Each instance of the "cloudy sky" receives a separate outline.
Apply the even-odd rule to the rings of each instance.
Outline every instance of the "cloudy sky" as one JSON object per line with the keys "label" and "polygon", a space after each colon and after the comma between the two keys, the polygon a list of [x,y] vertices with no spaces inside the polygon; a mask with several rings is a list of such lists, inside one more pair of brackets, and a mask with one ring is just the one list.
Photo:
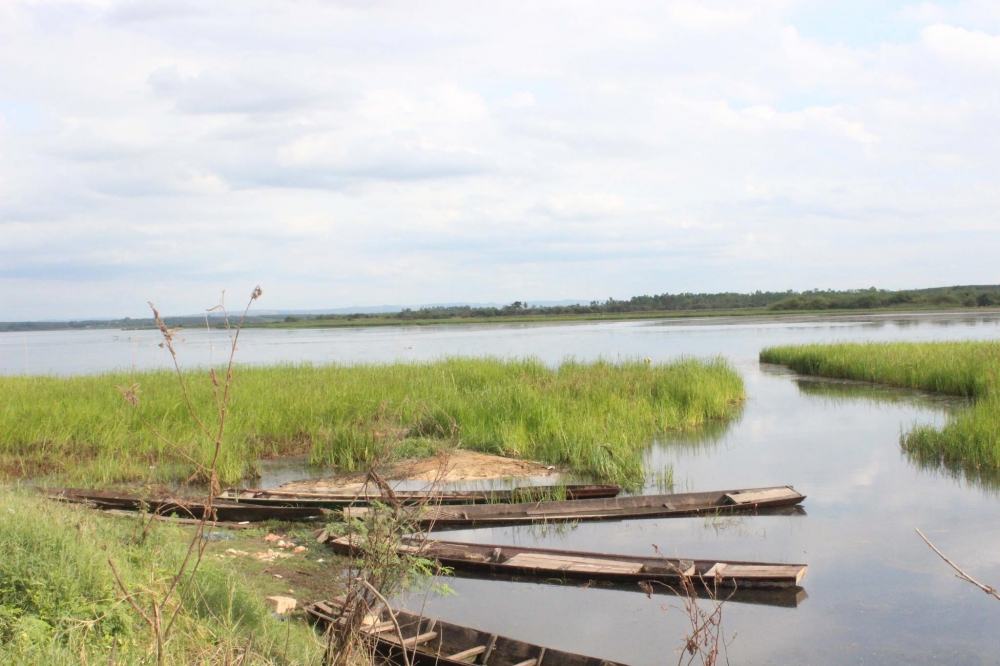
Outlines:
{"label": "cloudy sky", "polygon": [[0,11],[0,319],[142,315],[150,298],[168,312],[189,314],[215,302],[221,288],[240,296],[261,283],[265,308],[318,308],[368,304],[624,297],[652,292],[868,287],[896,288],[1000,281],[1000,3],[990,0],[950,3],[846,1],[620,2],[456,2],[276,0],[3,1]]}

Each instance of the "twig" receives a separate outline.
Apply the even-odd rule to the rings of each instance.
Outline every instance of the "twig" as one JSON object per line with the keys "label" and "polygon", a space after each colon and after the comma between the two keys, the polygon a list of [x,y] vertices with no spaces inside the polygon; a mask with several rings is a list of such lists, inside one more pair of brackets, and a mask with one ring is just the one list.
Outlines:
{"label": "twig", "polygon": [[982,583],[974,578],[960,567],[937,548],[924,534],[919,528],[915,528],[916,532],[927,545],[946,563],[955,571],[957,577],[974,585],[987,594],[1000,601],[1000,594],[995,587]]}
{"label": "twig", "polygon": [[410,666],[410,658],[406,651],[405,640],[400,626],[390,604],[381,593],[381,592],[364,579],[359,577],[355,580],[368,589],[386,608],[391,621],[394,627],[402,648],[402,653],[404,658],[405,666]]}

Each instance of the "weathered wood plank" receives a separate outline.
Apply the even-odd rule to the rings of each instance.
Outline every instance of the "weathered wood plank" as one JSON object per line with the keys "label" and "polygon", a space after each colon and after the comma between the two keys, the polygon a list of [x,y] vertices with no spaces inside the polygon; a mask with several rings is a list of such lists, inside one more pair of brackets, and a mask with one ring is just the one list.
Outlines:
{"label": "weathered wood plank", "polygon": [[597,571],[605,570],[620,573],[639,573],[642,569],[642,564],[638,562],[627,562],[580,556],[569,556],[535,553],[520,553],[508,559],[505,564],[509,566],[530,567],[558,570]]}
{"label": "weathered wood plank", "polygon": [[480,645],[465,650],[448,655],[447,658],[452,660],[461,661],[477,656],[487,650],[487,645]]}
{"label": "weathered wood plank", "polygon": [[779,487],[775,488],[758,489],[741,492],[737,492],[726,494],[725,497],[734,504],[749,504],[758,503],[764,501],[770,501],[795,498],[800,494],[788,487]]}

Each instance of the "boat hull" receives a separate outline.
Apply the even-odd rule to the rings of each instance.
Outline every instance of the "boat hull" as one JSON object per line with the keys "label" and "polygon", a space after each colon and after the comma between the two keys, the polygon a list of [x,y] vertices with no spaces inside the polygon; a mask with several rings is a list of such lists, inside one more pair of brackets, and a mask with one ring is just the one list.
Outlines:
{"label": "boat hull", "polygon": [[[428,504],[432,505],[512,503],[538,501],[563,497],[567,500],[577,500],[615,497],[622,491],[619,485],[568,485],[564,486],[526,486],[510,489],[482,490],[456,490],[422,491],[402,490],[394,491],[392,499],[407,505]],[[380,492],[301,492],[261,489],[236,489],[222,492],[217,498],[225,501],[276,506],[312,506],[335,509],[351,506],[366,506],[373,501],[387,502],[391,500]]]}
{"label": "boat hull", "polygon": [[[724,515],[736,513],[763,513],[786,510],[801,503],[806,497],[789,486],[655,495],[649,495],[567,501],[546,501],[516,504],[437,506],[425,506],[412,509],[408,519],[414,526],[426,530],[494,525],[502,525],[686,517],[702,515]],[[348,507],[344,509],[345,517],[363,519],[369,507]]]}
{"label": "boat hull", "polygon": [[[398,552],[436,560],[440,565],[458,572],[470,572],[482,575],[521,577],[549,580],[568,579],[603,581],[618,583],[645,583],[656,586],[682,587],[688,582],[711,591],[722,589],[774,589],[798,587],[807,570],[804,564],[634,556],[591,552],[432,540],[412,539],[400,545]],[[325,540],[331,548],[344,555],[358,555],[362,549],[357,540],[343,537]]]}
{"label": "boat hull", "polygon": [[[404,666],[407,660],[403,656],[402,641],[409,641],[406,653],[410,664],[468,666],[472,664],[487,664],[491,666],[508,666],[523,665],[533,659],[534,666],[625,666],[617,662],[548,648],[481,630],[398,610],[384,609],[361,631],[361,635],[370,645],[383,662]],[[322,627],[337,626],[340,608],[336,602],[316,602],[305,607],[306,613]],[[459,659],[450,658],[464,653],[469,656]],[[390,613],[394,615],[396,623],[391,622]]]}

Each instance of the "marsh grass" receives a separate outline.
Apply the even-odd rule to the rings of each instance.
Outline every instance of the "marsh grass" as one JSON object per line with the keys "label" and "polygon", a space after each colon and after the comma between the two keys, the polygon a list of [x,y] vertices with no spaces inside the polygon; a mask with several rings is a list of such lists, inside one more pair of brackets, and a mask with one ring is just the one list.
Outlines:
{"label": "marsh grass", "polygon": [[969,342],[897,343],[863,343],[775,347],[763,350],[759,356],[762,362],[783,364],[802,374],[861,380],[970,398],[974,401],[971,406],[954,414],[942,428],[919,425],[902,436],[902,447],[918,462],[924,465],[941,465],[952,470],[962,470],[975,476],[1000,470],[1000,387],[997,382],[1000,365],[1000,342]]}
{"label": "marsh grass", "polygon": [[[190,534],[177,527],[162,525],[144,534],[133,522],[105,516],[86,508],[64,505],[9,489],[0,493],[0,664],[154,663],[146,625],[122,599],[106,561],[113,557],[119,574],[129,588],[164,591],[181,562]],[[302,624],[277,621],[238,572],[207,560],[182,588],[177,626],[165,646],[164,663],[320,664],[323,652],[310,629]]]}
{"label": "marsh grass", "polygon": [[[225,438],[217,465],[220,481],[234,483],[246,475],[261,458],[308,452],[312,463],[358,471],[390,449],[401,455],[421,455],[454,446],[495,454],[534,459],[568,467],[598,479],[634,483],[642,482],[642,452],[658,432],[692,428],[737,414],[744,395],[742,379],[725,361],[684,360],[668,364],[566,362],[553,369],[536,360],[453,359],[430,363],[402,363],[383,365],[294,365],[236,368]],[[27,376],[0,378],[0,472],[14,477],[24,470],[43,470],[58,478],[96,483],[182,479],[211,460],[214,447],[197,433],[172,372],[67,377]],[[217,407],[205,372],[185,373],[192,406],[210,422]],[[122,400],[122,392],[132,392],[138,402],[133,406]]]}

